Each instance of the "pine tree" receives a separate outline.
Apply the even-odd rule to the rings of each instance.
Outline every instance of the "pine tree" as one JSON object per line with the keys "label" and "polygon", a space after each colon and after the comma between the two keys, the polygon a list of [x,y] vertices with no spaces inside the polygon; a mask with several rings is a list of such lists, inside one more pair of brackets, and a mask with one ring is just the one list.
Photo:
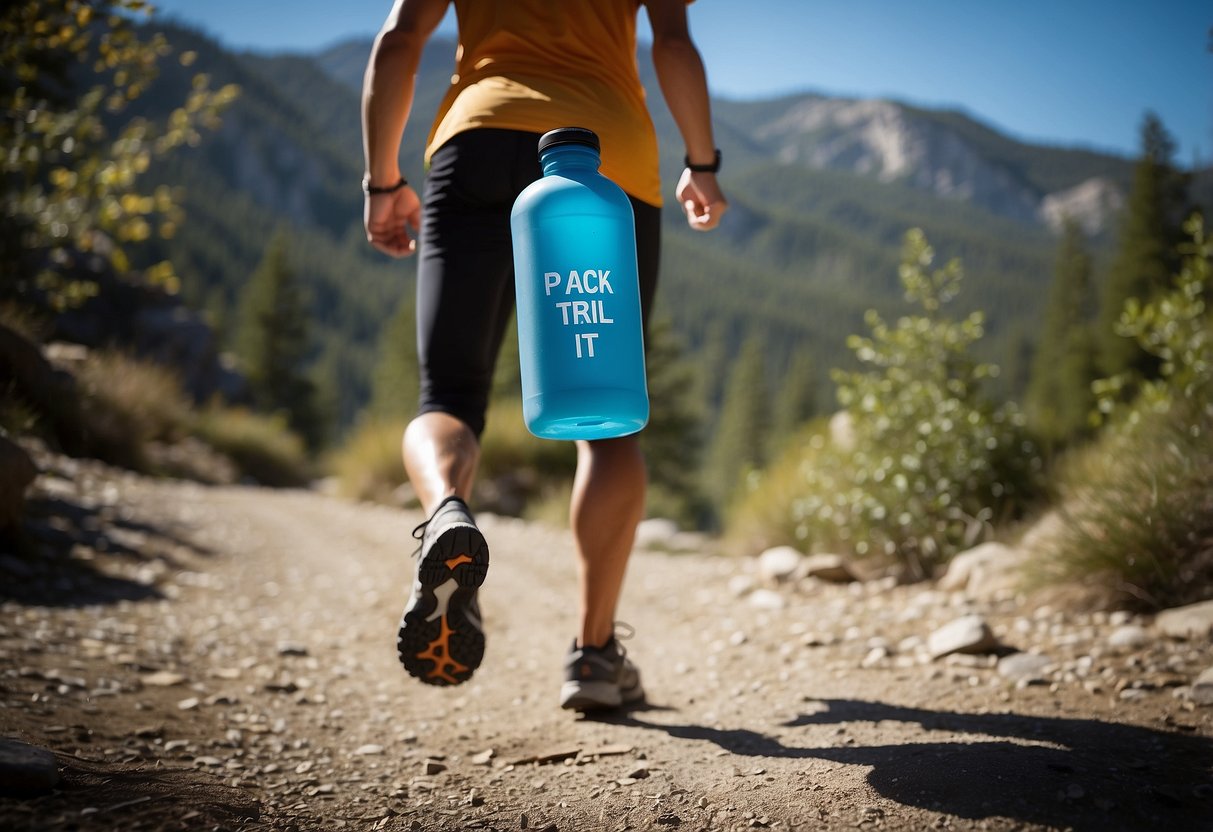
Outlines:
{"label": "pine tree", "polygon": [[1132,187],[1120,232],[1117,251],[1103,293],[1098,332],[1101,368],[1107,376],[1135,370],[1147,378],[1157,377],[1159,362],[1130,339],[1123,338],[1115,332],[1127,299],[1136,298],[1146,302],[1167,285],[1170,278],[1179,268],[1177,248],[1183,238],[1182,224],[1186,218],[1188,177],[1173,166],[1174,142],[1156,115],[1147,113],[1141,130],[1142,154],[1135,168]]}
{"label": "pine tree", "polygon": [[799,352],[794,355],[775,397],[768,450],[770,456],[794,434],[797,429],[816,415],[816,379],[813,369],[813,360],[807,352]]}
{"label": "pine tree", "polygon": [[1051,444],[1064,443],[1087,430],[1095,404],[1091,383],[1097,376],[1091,327],[1094,310],[1092,279],[1092,262],[1082,230],[1076,222],[1067,219],[1062,234],[1054,279],[1025,402],[1026,415],[1037,436]]}
{"label": "pine tree", "polygon": [[751,336],[744,344],[740,354],[731,367],[725,387],[723,404],[707,462],[708,487],[718,506],[725,507],[749,470],[760,468],[765,460],[766,441],[770,418],[767,386],[764,369],[764,343],[759,336]]}
{"label": "pine tree", "polygon": [[640,437],[645,454],[650,484],[648,499],[650,513],[694,525],[704,510],[704,495],[698,479],[702,441],[704,414],[697,393],[695,368],[685,360],[682,341],[674,332],[670,321],[664,317],[650,324],[646,348],[647,379],[651,406],[650,421]]}
{"label": "pine tree", "polygon": [[309,345],[308,306],[302,286],[288,261],[287,252],[289,241],[286,233],[280,232],[273,237],[241,297],[239,326],[236,336],[236,350],[241,359],[257,408],[266,412],[284,412],[288,423],[314,450],[323,442],[323,421],[316,410],[314,385],[304,366]]}
{"label": "pine tree", "polygon": [[406,292],[379,340],[377,361],[372,376],[372,391],[368,412],[372,418],[388,420],[408,420],[415,415],[418,407],[419,383],[415,306],[413,292]]}

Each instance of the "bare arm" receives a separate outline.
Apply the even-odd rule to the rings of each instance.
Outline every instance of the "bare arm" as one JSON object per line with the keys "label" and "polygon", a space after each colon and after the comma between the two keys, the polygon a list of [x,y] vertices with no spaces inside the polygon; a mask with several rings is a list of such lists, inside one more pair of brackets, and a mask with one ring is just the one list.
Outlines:
{"label": "bare arm", "polygon": [[[362,119],[365,174],[372,185],[382,187],[394,185],[401,177],[398,159],[400,143],[414,97],[415,77],[424,45],[445,14],[450,0],[397,0],[373,45],[364,78],[362,96]],[[408,256],[417,247],[407,228],[420,226],[420,200],[412,188],[407,186],[389,194],[367,196],[364,205],[364,220],[368,241],[378,249],[395,257]]]}
{"label": "bare arm", "polygon": [[[715,145],[711,124],[710,101],[702,59],[690,36],[687,21],[685,0],[644,0],[653,32],[652,56],[663,96],[684,140],[687,157],[692,164],[708,164],[715,160]],[[691,227],[700,230],[710,230],[718,225],[727,205],[714,173],[693,172],[686,168],[680,178],[676,194]]]}

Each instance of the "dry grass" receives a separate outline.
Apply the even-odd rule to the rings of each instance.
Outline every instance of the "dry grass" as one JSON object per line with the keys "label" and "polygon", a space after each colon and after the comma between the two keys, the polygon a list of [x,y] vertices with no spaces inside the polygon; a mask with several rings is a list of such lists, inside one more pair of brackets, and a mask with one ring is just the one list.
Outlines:
{"label": "dry grass", "polygon": [[263,485],[275,487],[296,487],[306,485],[312,477],[311,465],[304,444],[299,436],[291,432],[281,417],[269,417],[243,409],[212,406],[198,414],[191,425],[193,434],[216,450],[230,458],[244,475]]}
{"label": "dry grass", "polygon": [[327,460],[326,466],[336,477],[338,494],[351,499],[389,502],[399,486],[406,481],[401,455],[401,442],[405,426],[403,422],[370,420],[361,424]]}
{"label": "dry grass", "polygon": [[1109,429],[1095,442],[1074,452],[1058,466],[1060,529],[1044,543],[1030,567],[1033,585],[1079,580],[1098,583],[1113,591],[1125,605],[1154,608],[1204,599],[1213,591],[1213,409],[1177,404],[1168,413],[1146,413],[1140,424]]}
{"label": "dry grass", "polygon": [[152,441],[173,441],[187,434],[191,418],[191,404],[183,391],[179,380],[173,372],[161,366],[132,358],[120,352],[93,351],[74,369],[83,401],[81,410],[92,445],[101,458],[141,470],[147,467],[145,448]]}

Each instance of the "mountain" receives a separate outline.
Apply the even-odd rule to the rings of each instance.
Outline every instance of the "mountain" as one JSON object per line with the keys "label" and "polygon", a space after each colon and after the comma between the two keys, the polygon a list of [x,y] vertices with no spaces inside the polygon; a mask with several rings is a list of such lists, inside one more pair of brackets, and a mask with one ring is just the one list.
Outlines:
{"label": "mountain", "polygon": [[[1099,242],[1105,240],[1128,185],[1131,163],[1121,158],[1087,151],[1037,146],[1012,139],[959,112],[926,110],[890,101],[845,99],[807,93],[761,101],[714,100],[714,117],[725,164],[721,179],[732,206],[724,225],[713,235],[690,232],[675,206],[667,204],[659,314],[668,315],[696,354],[710,338],[721,337],[730,356],[750,331],[764,332],[773,378],[779,378],[794,352],[813,351],[824,390],[828,368],[847,362],[846,336],[863,330],[862,313],[872,306],[889,315],[901,308],[896,259],[906,229],[921,226],[943,259],[961,257],[968,275],[960,305],[988,310],[987,357],[1006,358],[1031,339],[1051,274],[1055,242],[1050,230],[1067,212],[1078,217]],[[316,325],[316,361],[331,373],[347,425],[366,399],[378,332],[412,284],[414,261],[391,261],[367,247],[361,229],[359,89],[371,41],[348,41],[313,55],[264,55],[231,52],[195,32],[169,27],[164,32],[175,48],[198,56],[189,71],[170,61],[141,106],[163,115],[186,95],[193,72],[207,72],[213,84],[238,83],[243,94],[223,117],[223,127],[189,152],[157,165],[151,177],[182,186],[188,221],[176,238],[151,255],[172,255],[192,301],[221,322],[230,318],[241,287],[276,227],[289,227],[296,249],[293,264],[311,291]],[[428,45],[419,70],[416,99],[400,157],[406,174],[420,184],[422,143],[452,71],[455,42],[438,38]],[[647,53],[639,56],[660,142],[663,177],[671,184],[681,168],[682,142],[662,100]]]}

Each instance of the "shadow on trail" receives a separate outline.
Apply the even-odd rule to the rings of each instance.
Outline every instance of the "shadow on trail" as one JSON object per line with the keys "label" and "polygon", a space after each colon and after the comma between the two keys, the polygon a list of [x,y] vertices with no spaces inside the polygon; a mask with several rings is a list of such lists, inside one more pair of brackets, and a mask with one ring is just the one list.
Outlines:
{"label": "shadow on trail", "polygon": [[634,712],[599,719],[612,724],[661,731],[679,739],[710,742],[738,756],[822,760],[872,767],[866,780],[882,796],[902,804],[970,819],[998,818],[1078,830],[1213,830],[1213,739],[1092,719],[1009,714],[970,714],[903,707],[865,700],[820,700],[821,709],[782,724],[788,729],[848,723],[911,723],[929,731],[968,736],[887,745],[806,747],[785,744],[781,739],[747,729],[721,729],[691,724],[670,724],[638,718]]}
{"label": "shadow on trail", "polygon": [[118,516],[112,508],[84,505],[54,497],[35,497],[27,502],[26,519],[18,537],[0,538],[0,599],[38,606],[77,607],[162,598],[154,584],[128,575],[135,570],[129,568],[156,561],[170,571],[183,567],[176,553],[187,552],[189,556],[208,556],[211,552],[167,530],[129,517]]}

